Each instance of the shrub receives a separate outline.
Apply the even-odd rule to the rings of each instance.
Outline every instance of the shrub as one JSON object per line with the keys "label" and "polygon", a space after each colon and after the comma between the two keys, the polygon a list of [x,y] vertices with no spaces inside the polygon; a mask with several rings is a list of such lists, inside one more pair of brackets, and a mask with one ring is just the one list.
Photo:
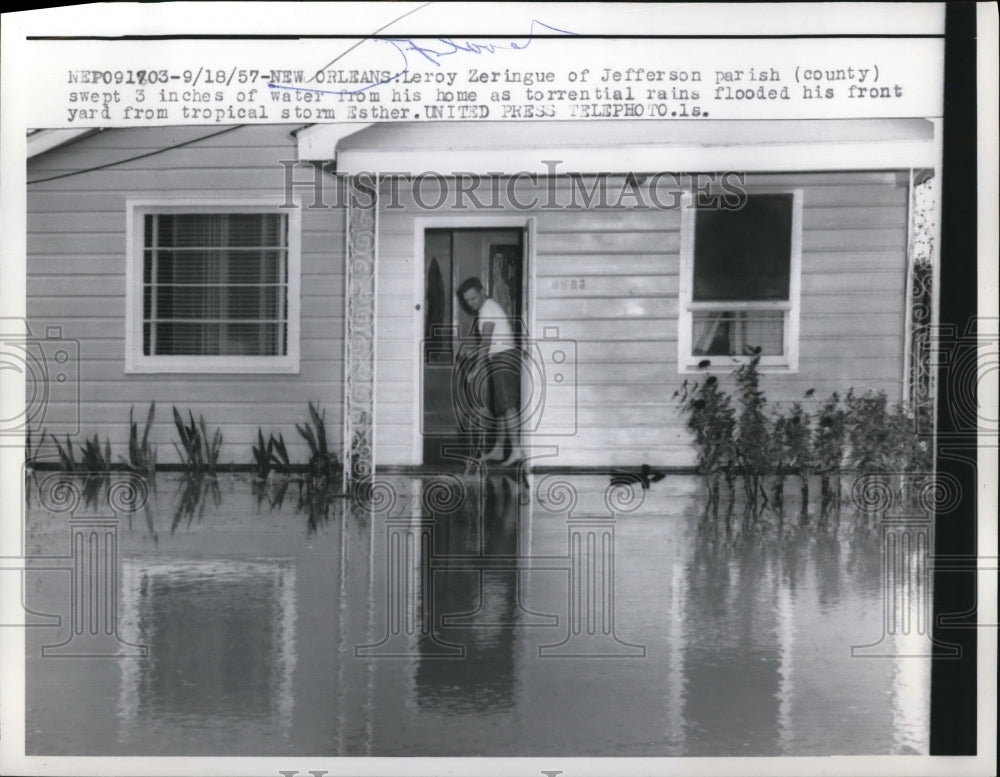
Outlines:
{"label": "shrub", "polygon": [[[703,381],[689,384],[686,379],[680,390],[674,393],[681,398],[680,410],[687,415],[686,427],[693,433],[697,450],[697,464],[699,472],[705,480],[710,510],[717,511],[719,496],[719,478],[723,474],[731,485],[735,454],[734,442],[735,414],[730,396],[721,389],[717,377],[709,374]],[[709,366],[706,361],[702,366]]]}
{"label": "shrub", "polygon": [[771,438],[771,457],[774,467],[775,480],[772,491],[773,502],[780,515],[784,504],[784,486],[786,475],[793,473],[798,475],[803,486],[807,503],[808,491],[808,481],[813,465],[813,455],[811,431],[811,419],[801,402],[794,402],[786,414],[781,409],[777,413]]}
{"label": "shrub", "polygon": [[772,434],[767,416],[765,415],[766,397],[760,389],[759,355],[755,355],[751,360],[736,369],[735,378],[739,393],[740,412],[738,416],[736,449],[747,500],[746,508],[749,515],[758,515],[758,499],[768,502],[762,479],[775,470],[774,463],[770,454],[773,449]]}
{"label": "shrub", "polygon": [[[708,493],[707,512],[717,510],[720,478],[725,475],[732,499],[734,479],[743,478],[747,516],[757,517],[769,503],[765,478],[774,477],[771,493],[779,513],[783,509],[785,477],[797,473],[801,483],[803,517],[808,515],[809,477],[820,475],[824,518],[829,507],[840,508],[842,474],[848,468],[861,474],[888,473],[900,474],[900,489],[904,488],[903,474],[928,471],[933,465],[931,443],[919,430],[932,428],[927,407],[910,412],[903,404],[890,407],[885,392],[856,393],[852,388],[844,397],[834,391],[812,415],[800,400],[785,408],[771,409],[760,385],[759,356],[755,356],[734,370],[737,407],[714,375],[690,384],[687,379],[673,396],[680,397],[680,410],[686,417],[686,427],[693,433],[699,474],[705,479]],[[698,367],[709,367],[707,360]],[[804,397],[812,397],[813,388]]]}

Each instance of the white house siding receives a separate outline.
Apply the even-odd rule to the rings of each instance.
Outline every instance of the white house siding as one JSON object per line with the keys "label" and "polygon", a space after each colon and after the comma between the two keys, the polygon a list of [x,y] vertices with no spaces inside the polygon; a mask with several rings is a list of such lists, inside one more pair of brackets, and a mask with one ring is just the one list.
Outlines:
{"label": "white house siding", "polygon": [[[684,378],[677,370],[677,348],[680,218],[679,210],[554,210],[459,211],[452,208],[454,197],[434,212],[418,209],[405,182],[393,198],[383,191],[379,219],[377,457],[380,464],[409,464],[418,462],[418,341],[423,330],[422,289],[423,258],[416,253],[417,217],[421,228],[475,226],[483,215],[533,219],[533,281],[529,285],[532,335],[540,335],[546,327],[558,326],[560,337],[576,341],[578,384],[576,405],[546,406],[561,421],[575,412],[579,431],[570,437],[534,437],[531,444],[559,446],[559,457],[539,463],[573,466],[639,464],[692,465],[693,451],[672,394]],[[901,394],[907,237],[907,177],[893,172],[748,175],[746,184],[802,188],[803,196],[799,370],[793,374],[767,374],[761,384],[770,399],[795,400],[812,387],[818,399],[848,387],[882,389],[895,399]],[[544,178],[536,189],[527,181],[517,187],[519,201],[547,198]],[[421,192],[424,203],[436,201],[434,180],[425,180]],[[557,202],[570,202],[568,179],[559,177]],[[572,288],[572,280],[585,280],[584,289]],[[613,193],[621,187],[621,178],[609,185]]]}
{"label": "white house siding", "polygon": [[[27,311],[33,332],[44,332],[45,326],[62,325],[63,336],[80,340],[81,435],[110,438],[115,458],[127,450],[129,405],[136,404],[136,415],[143,420],[150,401],[157,402],[156,426],[152,434],[161,462],[176,461],[171,405],[203,415],[210,432],[218,425],[224,432],[223,463],[249,464],[258,426],[283,433],[295,461],[306,456],[293,425],[307,418],[307,401],[319,401],[327,411],[327,433],[338,448],[342,432],[344,212],[336,209],[302,211],[301,353],[299,374],[212,375],[208,374],[125,374],[126,203],[129,198],[266,196],[279,206],[284,200],[284,170],[278,161],[296,159],[296,143],[289,126],[246,126],[197,143],[124,164],[28,186]],[[28,161],[28,181],[106,164],[208,135],[221,127],[169,127],[107,130]],[[76,409],[55,403],[44,414],[45,431],[63,435]]]}

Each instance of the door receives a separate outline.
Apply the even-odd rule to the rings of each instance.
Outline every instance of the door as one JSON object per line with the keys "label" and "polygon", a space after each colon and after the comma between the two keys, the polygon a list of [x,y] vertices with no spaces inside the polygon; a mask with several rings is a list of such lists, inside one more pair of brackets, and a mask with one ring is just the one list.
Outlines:
{"label": "door", "polygon": [[485,293],[499,304],[511,318],[518,334],[524,333],[526,272],[522,229],[428,229],[425,233],[424,278],[425,282],[422,408],[423,463],[432,464],[444,462],[444,445],[473,444],[468,426],[456,411],[456,396],[462,376],[457,368],[474,343],[474,317],[459,304],[457,289],[468,277],[478,277],[483,284]]}

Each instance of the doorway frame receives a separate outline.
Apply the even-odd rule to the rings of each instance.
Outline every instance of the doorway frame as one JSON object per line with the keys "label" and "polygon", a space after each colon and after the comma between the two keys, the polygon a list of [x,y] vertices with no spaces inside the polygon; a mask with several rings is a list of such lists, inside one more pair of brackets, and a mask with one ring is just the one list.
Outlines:
{"label": "doorway frame", "polygon": [[425,257],[425,234],[427,230],[436,229],[456,231],[482,229],[519,229],[523,231],[522,257],[527,264],[527,270],[521,279],[525,285],[523,317],[526,321],[529,337],[535,330],[535,316],[534,293],[536,277],[536,238],[537,222],[535,217],[505,214],[462,216],[445,214],[438,216],[423,216],[414,218],[414,296],[412,300],[415,309],[420,311],[421,326],[415,326],[410,352],[415,354],[412,378],[413,394],[411,425],[413,431],[411,445],[411,460],[416,467],[424,465],[422,426],[423,402],[423,364],[421,345],[424,334],[426,284]]}

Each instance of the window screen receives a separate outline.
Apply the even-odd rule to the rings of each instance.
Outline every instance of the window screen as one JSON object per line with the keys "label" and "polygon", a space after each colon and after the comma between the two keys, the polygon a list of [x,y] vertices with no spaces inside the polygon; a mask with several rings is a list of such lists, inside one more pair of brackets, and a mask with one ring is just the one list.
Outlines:
{"label": "window screen", "polygon": [[277,356],[287,355],[287,312],[288,258],[287,221],[285,214],[263,213],[205,213],[197,214],[146,214],[144,220],[143,295],[143,354],[148,355],[236,355]]}
{"label": "window screen", "polygon": [[699,209],[696,214],[694,250],[694,276],[692,301],[736,301],[789,300],[793,194],[759,194],[747,196],[744,207],[738,210]]}

